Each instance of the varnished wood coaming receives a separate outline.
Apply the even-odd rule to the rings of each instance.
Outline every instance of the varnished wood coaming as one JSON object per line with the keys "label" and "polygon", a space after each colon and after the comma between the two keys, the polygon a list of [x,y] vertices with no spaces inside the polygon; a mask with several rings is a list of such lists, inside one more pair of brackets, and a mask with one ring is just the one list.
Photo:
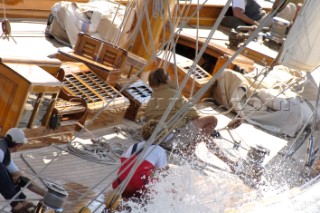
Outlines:
{"label": "varnished wood coaming", "polygon": [[[211,56],[217,60],[219,63],[218,59],[221,58],[220,63],[216,64],[217,65],[213,67],[209,70],[207,70],[210,74],[214,75],[218,70],[224,63],[221,63],[222,61],[227,62],[222,58],[227,58],[233,56],[235,52],[236,51],[232,50],[225,46],[219,44],[213,41],[210,41],[206,49],[205,48],[205,53]],[[205,44],[206,38],[198,38],[198,40],[193,36],[186,34],[180,34],[179,37],[178,44],[195,49],[198,44],[198,49],[203,48],[201,47]],[[247,72],[251,72],[254,68],[254,61],[242,55],[239,55],[232,61],[231,66],[237,65],[240,66]],[[233,67],[228,67],[231,68]]]}
{"label": "varnished wood coaming", "polygon": [[21,119],[28,96],[32,93],[37,94],[45,93],[52,94],[58,94],[62,86],[60,82],[41,68],[35,65],[20,64],[8,63],[0,63],[0,67],[1,71],[0,76],[0,88],[1,93],[0,106],[1,109],[0,116],[1,119],[0,124],[2,131],[1,135],[9,129],[9,128],[18,126]]}
{"label": "varnished wood coaming", "polygon": [[[79,123],[84,124],[87,113],[87,106],[85,101],[78,97],[70,97],[62,91],[62,82],[36,65],[19,63],[0,63],[0,89],[1,93],[0,106],[0,122],[1,130],[0,135],[2,135],[9,129],[13,127],[23,128],[28,138],[43,137],[51,135],[57,135],[72,132]],[[67,105],[70,101],[77,102],[82,106],[82,110],[79,112],[72,110],[66,113]],[[61,123],[54,128],[50,124],[52,117],[55,114],[62,117]],[[58,103],[63,101],[64,105],[63,107],[59,107]],[[64,123],[66,119],[68,122]]]}
{"label": "varnished wood coaming", "polygon": [[[9,18],[37,18],[46,19],[51,12],[51,9],[54,4],[61,1],[53,0],[5,0],[6,4],[5,5],[6,16]],[[86,3],[89,1],[87,0],[68,0],[71,2]],[[0,12],[0,15],[3,16],[3,10],[1,8]],[[5,8],[4,7],[1,0],[0,3],[0,7]]]}

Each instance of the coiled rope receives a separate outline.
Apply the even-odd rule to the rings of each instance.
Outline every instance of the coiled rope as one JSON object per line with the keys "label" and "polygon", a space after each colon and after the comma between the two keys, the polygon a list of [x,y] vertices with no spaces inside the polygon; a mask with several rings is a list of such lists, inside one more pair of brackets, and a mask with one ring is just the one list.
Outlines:
{"label": "coiled rope", "polygon": [[68,144],[68,148],[69,152],[77,156],[87,160],[99,163],[113,165],[120,164],[119,160],[121,155],[124,151],[126,148],[121,143],[117,142],[105,141],[101,140],[91,144],[85,144],[78,141],[72,141],[72,142]]}

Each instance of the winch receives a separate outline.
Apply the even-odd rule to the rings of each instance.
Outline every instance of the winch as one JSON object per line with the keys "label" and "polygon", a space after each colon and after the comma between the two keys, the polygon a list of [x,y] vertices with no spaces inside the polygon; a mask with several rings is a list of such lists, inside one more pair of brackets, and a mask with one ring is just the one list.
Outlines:
{"label": "winch", "polygon": [[[257,26],[253,26],[238,26],[237,29],[231,29],[229,36],[229,47],[235,49],[239,48],[239,44],[244,43],[249,37],[251,33],[257,29]],[[270,29],[269,27],[264,27],[260,30],[264,33],[271,30]]]}
{"label": "winch", "polygon": [[288,21],[282,18],[278,17],[273,17],[273,23],[269,32],[266,34],[266,38],[267,38],[277,43],[277,44],[281,44],[285,41],[286,33],[287,35],[287,30],[291,23]]}
{"label": "winch", "polygon": [[60,211],[62,212],[63,206],[66,199],[68,195],[67,191],[61,186],[53,183],[48,183],[47,186],[48,190],[44,197],[43,204],[44,202],[44,205],[55,210]]}

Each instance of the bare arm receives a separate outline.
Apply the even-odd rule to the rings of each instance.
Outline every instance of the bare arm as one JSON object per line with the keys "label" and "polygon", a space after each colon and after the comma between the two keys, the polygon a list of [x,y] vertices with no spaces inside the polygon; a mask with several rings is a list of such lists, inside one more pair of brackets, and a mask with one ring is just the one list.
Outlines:
{"label": "bare arm", "polygon": [[16,183],[23,187],[28,184],[28,186],[27,187],[29,190],[43,197],[46,193],[46,190],[40,187],[33,183],[27,183],[31,180],[22,175],[21,171],[18,171],[16,172],[11,173],[11,175],[13,179],[14,183]]}
{"label": "bare arm", "polygon": [[44,197],[47,191],[40,187],[32,183],[28,186],[28,188],[29,190],[41,196],[42,197]]}
{"label": "bare arm", "polygon": [[246,15],[244,14],[244,10],[240,8],[236,7],[234,8],[233,9],[233,16],[250,25],[257,25],[258,27],[259,23],[258,22],[253,20]]}

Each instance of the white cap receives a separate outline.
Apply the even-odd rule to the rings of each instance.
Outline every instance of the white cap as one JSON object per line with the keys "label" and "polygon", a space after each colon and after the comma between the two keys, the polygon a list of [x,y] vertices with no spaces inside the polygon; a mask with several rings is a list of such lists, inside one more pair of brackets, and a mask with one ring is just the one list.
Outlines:
{"label": "white cap", "polygon": [[17,128],[12,128],[8,130],[6,134],[6,136],[7,138],[9,134],[11,138],[13,143],[22,144],[26,144],[27,142],[27,140],[24,133],[21,129]]}

